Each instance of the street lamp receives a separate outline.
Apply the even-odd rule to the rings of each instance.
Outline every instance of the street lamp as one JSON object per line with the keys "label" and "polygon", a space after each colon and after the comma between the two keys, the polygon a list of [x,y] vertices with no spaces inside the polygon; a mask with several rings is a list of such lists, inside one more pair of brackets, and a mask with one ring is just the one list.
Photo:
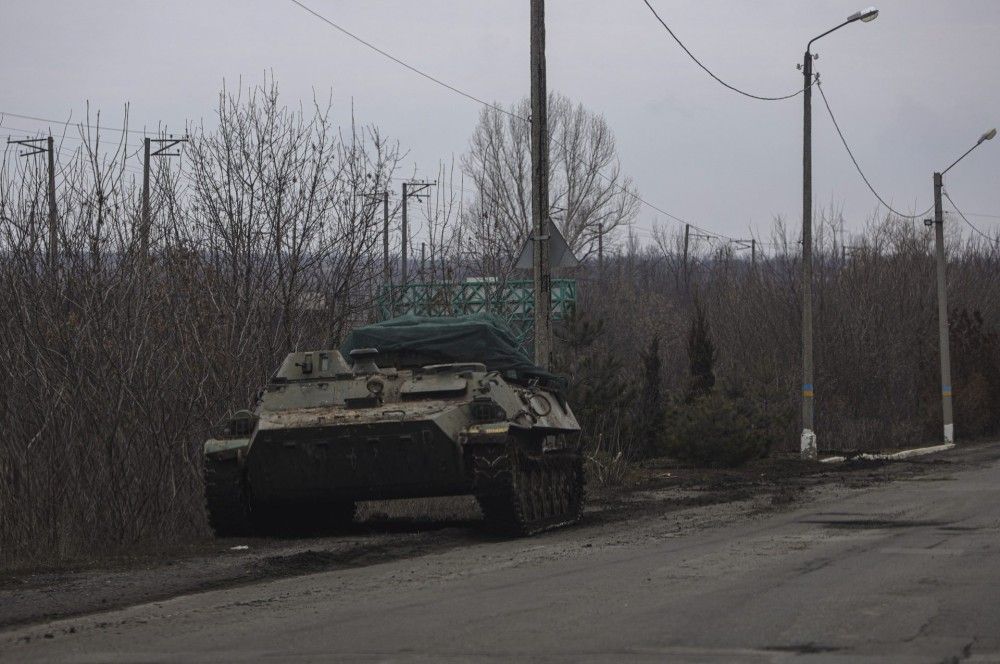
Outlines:
{"label": "street lamp", "polygon": [[983,133],[976,143],[942,172],[937,172],[933,174],[935,219],[926,221],[935,226],[935,243],[937,279],[939,331],[939,344],[944,444],[954,444],[954,433],[949,329],[946,284],[946,264],[944,250],[943,211],[942,198],[943,176],[983,142],[992,139],[996,136],[996,128]]}
{"label": "street lamp", "polygon": [[876,7],[869,7],[865,9],[857,12],[849,17],[847,21],[849,23],[858,20],[865,22],[870,22],[877,18],[879,11]]}
{"label": "street lamp", "polygon": [[879,13],[876,8],[870,7],[849,16],[846,21],[808,41],[802,68],[804,79],[803,193],[802,270],[803,309],[802,314],[802,362],[803,370],[802,393],[802,421],[803,425],[800,444],[802,459],[815,459],[817,455],[816,435],[814,429],[814,408],[812,286],[812,180],[811,109],[812,67],[813,57],[811,50],[813,42],[847,25],[858,21],[869,22],[875,19]]}

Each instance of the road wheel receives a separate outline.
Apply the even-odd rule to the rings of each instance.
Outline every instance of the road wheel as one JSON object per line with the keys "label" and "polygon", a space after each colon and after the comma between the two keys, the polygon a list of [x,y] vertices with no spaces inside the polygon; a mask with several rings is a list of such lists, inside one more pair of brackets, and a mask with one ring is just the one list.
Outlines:
{"label": "road wheel", "polygon": [[581,517],[584,499],[582,455],[572,450],[547,453],[539,458],[532,458],[521,452],[519,447],[513,439],[501,449],[495,448],[479,451],[484,457],[474,459],[473,469],[478,471],[475,477],[476,495],[487,527],[494,531],[517,536],[528,535],[575,522]]}

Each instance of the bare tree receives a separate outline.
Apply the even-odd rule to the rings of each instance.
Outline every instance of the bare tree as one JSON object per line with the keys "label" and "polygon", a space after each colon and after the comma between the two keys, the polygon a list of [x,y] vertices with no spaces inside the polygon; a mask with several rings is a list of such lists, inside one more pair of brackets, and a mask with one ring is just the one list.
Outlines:
{"label": "bare tree", "polygon": [[[596,252],[599,232],[614,237],[614,230],[631,223],[640,205],[630,178],[622,174],[613,134],[604,118],[554,92],[549,98],[551,214],[577,257],[584,259]],[[525,99],[511,107],[509,114],[492,107],[483,110],[461,165],[473,188],[473,200],[463,220],[468,239],[480,255],[482,262],[499,272],[512,263],[530,230],[530,160],[529,101]]]}
{"label": "bare tree", "polygon": [[245,406],[287,350],[328,346],[346,327],[369,319],[382,279],[381,208],[370,194],[385,190],[399,160],[399,148],[374,129],[352,125],[340,132],[328,122],[329,106],[291,110],[280,104],[274,84],[220,96],[218,128],[194,130],[182,165],[156,161],[152,187],[153,241],[149,260],[138,250],[140,212],[134,149],[122,138],[105,149],[104,133],[80,126],[81,149],[57,156],[59,249],[54,270],[44,260],[46,173],[41,159],[23,160],[8,150],[0,167],[0,404],[5,434],[0,438],[0,563],[112,551],[139,543],[172,542],[204,535],[200,444],[226,413]]}

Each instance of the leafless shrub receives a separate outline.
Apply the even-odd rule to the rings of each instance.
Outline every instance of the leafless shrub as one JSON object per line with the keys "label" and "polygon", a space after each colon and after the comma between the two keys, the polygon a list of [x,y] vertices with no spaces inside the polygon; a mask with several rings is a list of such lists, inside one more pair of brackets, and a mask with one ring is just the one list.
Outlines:
{"label": "leafless shrub", "polygon": [[39,162],[6,154],[0,170],[0,416],[0,565],[119,550],[137,543],[167,542],[204,535],[200,444],[226,412],[244,406],[288,350],[328,345],[357,321],[369,319],[382,265],[378,258],[382,211],[369,194],[386,189],[400,152],[375,129],[352,126],[342,132],[329,125],[329,105],[306,112],[281,106],[274,85],[220,97],[218,129],[192,131],[182,171],[163,160],[155,163],[152,192],[155,215],[150,256],[140,251],[139,190],[125,143],[103,150],[101,133],[80,132],[84,147],[68,157],[58,154],[58,263],[47,266],[46,176]]}
{"label": "leafless shrub", "polygon": [[[845,250],[840,239],[841,218],[835,210],[826,212],[817,240],[815,280],[816,416],[821,448],[876,450],[936,441],[940,434],[936,304],[932,238],[923,226],[893,218],[870,220]],[[718,351],[718,386],[757,403],[767,418],[784,423],[778,449],[797,450],[800,370],[800,265],[796,238],[777,220],[773,237],[759,243],[756,261],[719,241],[690,247],[688,263],[683,265],[683,235],[660,230],[652,247],[626,249],[605,259],[605,281],[597,281],[594,262],[587,265],[592,282],[582,293],[580,308],[590,317],[602,320],[617,350],[646,348],[655,335],[663,341],[663,388],[674,395],[684,392],[687,357],[684,341],[695,295],[706,311]],[[960,435],[996,434],[998,426],[988,413],[1000,397],[1000,379],[992,379],[997,332],[1000,328],[1000,264],[994,243],[967,239],[954,232],[948,237],[950,303],[956,311],[951,323],[962,320],[957,311],[976,312],[975,332],[969,332],[970,322],[954,331],[955,377],[956,410],[968,413],[965,422],[957,422]],[[631,385],[640,379],[638,353],[627,351],[617,377]],[[631,418],[625,411],[616,421],[626,431]],[[631,441],[626,456],[635,455],[642,441]],[[591,352],[610,353],[610,347],[598,345]],[[586,427],[597,426],[587,417]]]}
{"label": "leafless shrub", "polygon": [[625,482],[630,465],[631,459],[628,453],[630,446],[628,442],[622,439],[623,429],[606,418],[601,418],[595,430],[588,430],[587,437],[591,443],[585,448],[587,476],[589,481],[594,481],[600,486],[621,486]]}
{"label": "leafless shrub", "polygon": [[[326,104],[295,110],[281,105],[274,85],[220,95],[218,129],[192,128],[182,167],[160,159],[152,172],[153,221],[149,256],[143,250],[133,142],[102,148],[102,133],[81,131],[82,150],[59,153],[57,261],[48,265],[47,185],[43,162],[5,152],[0,172],[0,565],[92,554],[204,536],[200,444],[226,412],[246,406],[286,351],[334,344],[347,328],[372,319],[375,300],[384,283],[380,193],[389,189],[401,156],[398,146],[370,127],[334,128]],[[754,260],[731,244],[701,240],[691,245],[685,262],[681,235],[659,230],[651,247],[622,231],[637,212],[603,120],[555,98],[553,112],[554,206],[565,208],[566,237],[583,258],[577,315],[558,328],[557,367],[570,378],[570,400],[581,420],[590,473],[601,484],[621,483],[628,464],[654,447],[656,402],[687,387],[687,335],[695,296],[703,307],[717,347],[716,386],[754,403],[762,418],[780,423],[779,448],[796,449],[800,372],[800,270],[798,239],[779,218]],[[939,435],[936,315],[931,238],[925,228],[895,219],[872,219],[846,250],[839,213],[830,209],[817,227],[815,260],[816,416],[821,448],[875,450],[933,440]],[[425,280],[459,281],[467,275],[507,280],[529,224],[527,127],[486,111],[463,163],[465,181],[442,167],[435,196],[427,205],[429,260],[417,274]],[[1000,254],[995,243],[949,232],[949,298],[956,315],[954,378],[958,435],[998,433],[1000,388],[997,332],[1000,328]],[[599,224],[609,236],[601,274],[592,254]],[[409,515],[429,507],[417,503],[391,506]],[[470,187],[471,202],[454,193]]]}

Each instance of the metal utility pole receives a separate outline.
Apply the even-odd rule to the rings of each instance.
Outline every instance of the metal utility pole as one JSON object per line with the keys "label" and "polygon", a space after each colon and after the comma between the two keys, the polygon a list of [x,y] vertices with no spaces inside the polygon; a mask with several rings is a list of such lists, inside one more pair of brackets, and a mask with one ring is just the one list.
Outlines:
{"label": "metal utility pole", "polygon": [[402,187],[401,218],[401,233],[402,237],[401,248],[401,286],[405,289],[408,282],[408,245],[409,241],[408,232],[408,205],[407,203],[409,198],[427,198],[430,194],[424,193],[426,189],[436,184],[432,182],[403,182]]}
{"label": "metal utility pole", "polygon": [[752,238],[748,240],[740,239],[732,240],[732,243],[737,245],[741,249],[751,249],[751,267],[755,267],[756,257],[756,240]]}
{"label": "metal utility pole", "polygon": [[[689,247],[691,238],[708,240],[710,242],[718,237],[708,234],[696,232],[692,232],[690,224],[685,224],[684,243],[684,248],[683,255],[685,284],[688,288],[690,284],[689,261]],[[721,248],[717,255],[721,256]]]}
{"label": "metal utility pole", "polygon": [[946,283],[946,265],[944,245],[942,191],[943,181],[942,173],[934,172],[933,177],[935,218],[934,216],[937,289],[938,302],[939,344],[944,443],[949,444],[954,443],[954,433],[949,329]]}
{"label": "metal utility pole", "polygon": [[531,0],[530,10],[531,142],[532,184],[532,215],[535,246],[533,254],[534,298],[534,347],[535,363],[543,369],[548,369],[550,365],[552,335],[550,311],[551,307],[551,274],[549,238],[547,234],[547,220],[549,208],[548,185],[548,143],[544,0]]}
{"label": "metal utility pole", "polygon": [[[57,266],[58,248],[58,223],[55,184],[54,145],[54,138],[50,136],[46,138],[12,140],[8,139],[7,143],[27,147],[29,151],[21,153],[20,157],[29,157],[47,152],[47,167],[48,231],[47,264],[50,270],[55,270]],[[44,140],[44,147],[41,145]]]}
{"label": "metal utility pole", "polygon": [[425,273],[426,251],[426,242],[421,242],[421,251],[420,268],[419,279],[421,283],[425,282]]}
{"label": "metal utility pole", "polygon": [[924,220],[928,225],[933,224],[935,228],[935,244],[937,281],[940,367],[944,442],[949,445],[954,443],[954,427],[952,397],[953,395],[951,369],[949,328],[946,283],[946,262],[944,243],[942,191],[943,187],[943,176],[985,141],[992,140],[998,133],[995,128],[982,134],[976,143],[944,170],[933,174],[934,200],[934,220]]}
{"label": "metal utility pole", "polygon": [[[180,152],[169,152],[167,151],[181,143],[186,142],[187,138],[172,138],[174,137],[154,139],[146,137],[144,141],[143,184],[141,199],[140,250],[140,256],[149,257],[149,241],[151,225],[150,194],[150,163],[151,157],[166,157],[179,156]],[[152,143],[157,143],[157,148],[152,150]]]}

